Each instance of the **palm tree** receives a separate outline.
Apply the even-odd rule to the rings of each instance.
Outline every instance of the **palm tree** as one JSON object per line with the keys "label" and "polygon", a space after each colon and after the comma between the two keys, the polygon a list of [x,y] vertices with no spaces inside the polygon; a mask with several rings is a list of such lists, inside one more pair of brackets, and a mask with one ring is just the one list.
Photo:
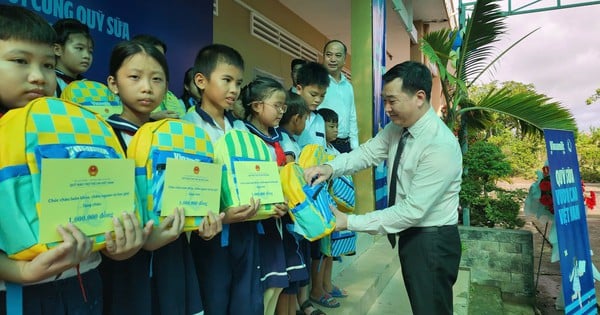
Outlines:
{"label": "palm tree", "polygon": [[[421,41],[421,50],[431,63],[435,64],[440,75],[442,90],[446,103],[443,119],[446,123],[458,136],[463,154],[468,150],[468,130],[486,130],[493,122],[495,116],[502,116],[513,121],[519,135],[541,137],[545,128],[577,131],[576,123],[570,111],[548,97],[531,90],[515,91],[506,86],[490,90],[487,94],[475,101],[469,97],[469,88],[485,73],[494,69],[495,63],[508,51],[535,31],[530,32],[495,56],[496,44],[506,29],[505,19],[496,0],[478,0],[475,4],[471,15],[463,30],[442,29],[425,35]],[[466,200],[461,198],[463,213],[463,224],[470,225],[470,206]],[[463,43],[457,48],[453,47],[458,35]],[[463,175],[468,176],[468,169],[464,168]]]}
{"label": "palm tree", "polygon": [[[469,98],[468,89],[485,73],[492,70],[496,62],[509,50],[534,32],[529,33],[495,56],[495,46],[506,29],[505,19],[496,0],[478,0],[475,5],[472,13],[463,30],[442,29],[425,35],[421,41],[421,51],[438,68],[442,85],[442,90],[446,103],[443,119],[449,127],[457,133],[464,153],[467,149],[467,129],[481,130],[487,128],[493,120],[492,113],[503,115],[515,121],[521,135],[543,136],[542,130],[547,128],[577,131],[576,123],[569,110],[544,95],[531,90],[513,92],[509,86],[493,89],[486,95],[476,102]],[[462,34],[462,45],[454,51],[453,46],[456,38]]]}

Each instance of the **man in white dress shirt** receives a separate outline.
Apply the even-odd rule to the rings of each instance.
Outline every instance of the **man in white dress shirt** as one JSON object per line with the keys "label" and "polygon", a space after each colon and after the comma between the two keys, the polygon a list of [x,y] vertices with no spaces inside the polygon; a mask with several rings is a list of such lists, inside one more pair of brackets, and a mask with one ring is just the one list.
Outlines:
{"label": "man in white dress shirt", "polygon": [[[400,158],[397,167],[391,167],[388,173],[390,207],[360,215],[347,215],[334,209],[339,230],[347,229],[372,233],[394,233],[399,235],[398,247],[404,280],[414,314],[453,314],[453,300],[452,288],[457,276],[461,253],[460,239],[457,226],[459,198],[462,172],[462,155],[456,137],[436,114],[430,104],[431,84],[432,80],[431,73],[424,64],[408,61],[392,67],[384,76],[382,96],[386,113],[392,121],[373,138],[349,153],[342,154],[326,164],[305,170],[306,179],[316,184],[329,178],[348,174],[379,164],[388,158],[388,165],[392,165],[397,154]],[[398,150],[402,134],[408,129],[402,149]]]}
{"label": "man in white dress shirt", "polygon": [[358,129],[353,87],[342,72],[346,57],[347,51],[345,44],[338,40],[331,40],[324,46],[323,53],[323,64],[327,69],[329,73],[330,83],[327,89],[324,99],[319,108],[327,108],[336,112],[338,116],[338,138],[331,143],[340,153],[348,152],[358,147]]}

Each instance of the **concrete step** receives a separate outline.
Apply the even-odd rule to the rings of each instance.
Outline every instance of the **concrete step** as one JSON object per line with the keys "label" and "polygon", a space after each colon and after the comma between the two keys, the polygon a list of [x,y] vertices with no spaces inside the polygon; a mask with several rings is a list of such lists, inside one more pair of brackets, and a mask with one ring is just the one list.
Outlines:
{"label": "concrete step", "polygon": [[[408,298],[404,284],[397,254],[397,250],[391,248],[386,237],[378,236],[374,237],[363,235],[363,240],[358,242],[369,245],[363,250],[357,245],[358,257],[349,263],[344,257],[346,265],[341,268],[334,263],[334,283],[348,291],[348,298],[339,299],[341,306],[334,309],[320,308],[329,315],[339,315],[344,314],[359,315],[412,314]],[[468,315],[469,296],[470,274],[469,269],[461,269],[454,289],[454,314],[459,315]]]}
{"label": "concrete step", "polygon": [[392,249],[386,237],[380,236],[375,237],[362,234],[359,238],[370,240],[371,244],[364,250],[360,250],[357,245],[357,257],[353,259],[343,258],[345,261],[354,260],[340,270],[336,270],[337,263],[334,263],[333,283],[344,289],[348,292],[348,297],[339,299],[341,306],[334,309],[319,307],[329,315],[362,315],[366,314],[399,268],[399,261],[396,250]]}
{"label": "concrete step", "polygon": [[[367,315],[392,314],[412,314],[409,299],[404,284],[401,270],[399,269],[394,275],[387,286],[372,306]],[[458,276],[453,291],[454,295],[453,302],[455,315],[468,315],[469,303],[470,270],[460,268]]]}

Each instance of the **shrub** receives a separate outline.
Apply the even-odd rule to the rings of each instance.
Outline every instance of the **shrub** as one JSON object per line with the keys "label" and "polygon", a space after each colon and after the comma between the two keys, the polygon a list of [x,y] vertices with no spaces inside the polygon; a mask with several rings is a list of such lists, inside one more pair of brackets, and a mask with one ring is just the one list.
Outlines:
{"label": "shrub", "polygon": [[518,217],[521,205],[526,193],[522,191],[506,191],[496,186],[496,181],[511,174],[511,167],[502,151],[494,144],[482,141],[477,141],[470,146],[463,158],[463,166],[464,170],[462,187],[460,195],[461,205],[469,207],[470,211],[471,225],[478,226],[513,228],[523,226],[524,222]]}

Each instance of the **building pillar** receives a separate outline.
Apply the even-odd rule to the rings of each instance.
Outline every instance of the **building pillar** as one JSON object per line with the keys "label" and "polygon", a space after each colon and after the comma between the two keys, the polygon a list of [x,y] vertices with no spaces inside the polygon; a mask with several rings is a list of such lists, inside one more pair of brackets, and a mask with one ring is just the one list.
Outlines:
{"label": "building pillar", "polygon": [[[371,1],[358,0],[351,0],[351,32],[352,56],[351,60],[352,78],[352,83],[354,88],[357,117],[359,133],[359,144],[373,137],[373,85],[372,16],[372,5]],[[372,167],[355,174],[353,177],[355,185],[356,197],[356,213],[363,213],[374,208],[375,204],[373,172]]]}

